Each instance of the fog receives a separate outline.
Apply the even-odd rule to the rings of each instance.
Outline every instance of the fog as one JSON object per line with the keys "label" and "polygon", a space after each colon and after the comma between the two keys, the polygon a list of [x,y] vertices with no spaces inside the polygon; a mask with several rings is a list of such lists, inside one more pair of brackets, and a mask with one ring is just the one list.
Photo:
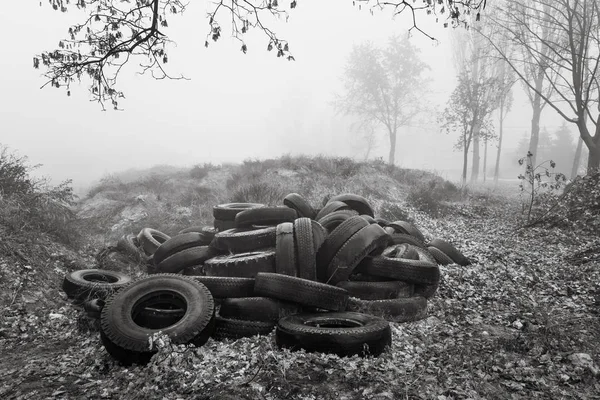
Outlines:
{"label": "fog", "polygon": [[[203,47],[208,25],[205,15],[210,2],[192,0],[184,16],[171,16],[167,32],[178,45],[170,48],[168,70],[173,76],[184,74],[189,80],[155,80],[148,76],[139,76],[134,61],[121,72],[120,82],[126,96],[120,103],[124,111],[101,111],[99,104],[90,101],[86,81],[72,87],[70,98],[63,89],[40,88],[45,82],[40,70],[32,69],[32,57],[42,51],[55,48],[59,40],[65,37],[68,27],[83,17],[75,9],[65,14],[53,11],[46,2],[14,1],[4,6],[0,14],[0,34],[5,43],[0,68],[0,116],[1,126],[0,143],[29,157],[32,164],[44,164],[36,173],[51,177],[55,182],[71,178],[76,188],[81,188],[107,174],[131,168],[143,168],[158,164],[189,166],[198,163],[238,162],[245,159],[276,157],[286,154],[322,154],[363,158],[365,145],[360,135],[349,131],[354,119],[335,114],[331,102],[341,87],[340,79],[352,45],[369,40],[382,45],[390,35],[405,36],[410,23],[409,14],[393,19],[390,12],[370,13],[352,6],[352,1],[302,2],[290,14],[289,22],[276,22],[272,26],[279,36],[288,40],[296,61],[287,62],[266,51],[267,41],[256,33],[247,37],[248,53],[243,55],[239,44],[224,31],[221,41]],[[414,124],[399,131],[396,160],[398,166],[433,170],[448,178],[458,179],[463,156],[452,148],[457,136],[443,134],[439,127]],[[433,41],[415,31],[410,39],[420,48],[422,59],[430,65],[431,102],[434,110],[442,110],[456,84],[449,31],[431,17],[420,15],[419,26],[439,40]],[[520,86],[516,84],[514,106],[505,121],[504,154],[514,152],[523,136],[529,132],[531,108]],[[548,106],[542,116],[541,126],[553,133],[562,122]],[[371,157],[387,157],[390,142],[382,129]],[[489,149],[488,170],[492,170],[496,149],[493,143]]]}

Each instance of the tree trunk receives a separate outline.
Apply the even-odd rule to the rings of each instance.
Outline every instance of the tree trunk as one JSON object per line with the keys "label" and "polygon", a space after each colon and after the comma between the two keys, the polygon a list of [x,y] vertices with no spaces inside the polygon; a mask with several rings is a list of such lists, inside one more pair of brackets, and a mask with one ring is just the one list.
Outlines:
{"label": "tree trunk", "polygon": [[395,163],[396,140],[396,133],[397,133],[395,129],[388,128],[389,130],[390,147],[389,156],[388,160],[390,165],[394,165]]}
{"label": "tree trunk", "polygon": [[540,125],[541,109],[541,105],[540,103],[541,99],[536,93],[536,98],[533,105],[533,116],[531,122],[531,134],[529,148],[528,150],[533,154],[530,160],[533,168],[535,168],[536,164],[536,160],[539,141]]}
{"label": "tree trunk", "polygon": [[483,180],[484,184],[486,182],[487,168],[487,159],[488,145],[488,141],[486,138],[484,141],[484,153],[483,172]]}
{"label": "tree trunk", "polygon": [[576,149],[573,163],[570,178],[571,179],[573,180],[578,175],[579,167],[581,163],[581,158],[583,145],[583,141],[581,137],[579,137]]}
{"label": "tree trunk", "polygon": [[473,160],[471,176],[471,182],[475,183],[478,179],[480,161],[479,148],[479,129],[477,129],[477,130],[473,136]]}
{"label": "tree trunk", "polygon": [[467,176],[468,153],[468,146],[464,144],[463,149],[463,165],[462,180],[462,184],[463,188],[466,184]]}
{"label": "tree trunk", "polygon": [[600,168],[600,148],[599,146],[595,146],[595,148],[589,148],[588,160],[587,169],[587,173],[588,175],[599,170]]}
{"label": "tree trunk", "polygon": [[497,186],[499,177],[499,171],[501,151],[503,135],[503,131],[504,101],[501,101],[500,109],[499,130],[498,145],[497,156],[495,165],[494,178],[494,185]]}

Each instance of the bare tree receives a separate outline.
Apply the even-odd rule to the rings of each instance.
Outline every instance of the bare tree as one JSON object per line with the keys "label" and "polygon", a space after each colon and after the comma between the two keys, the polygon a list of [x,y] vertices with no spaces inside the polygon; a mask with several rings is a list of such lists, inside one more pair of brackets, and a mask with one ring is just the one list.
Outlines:
{"label": "bare tree", "polygon": [[408,40],[402,40],[397,37],[391,37],[386,48],[377,48],[371,43],[356,45],[349,56],[345,72],[342,78],[344,86],[344,93],[337,96],[334,105],[339,112],[360,117],[364,121],[381,125],[387,130],[390,146],[388,161],[390,165],[394,165],[396,148],[397,134],[399,128],[406,125],[419,113],[422,104],[425,78],[424,74],[430,68],[420,60],[418,49]]}
{"label": "bare tree", "polygon": [[[536,97],[545,102],[566,121],[576,125],[582,140],[589,150],[588,173],[600,167],[600,107],[599,103],[600,91],[600,6],[598,0],[539,0],[535,1],[507,0],[508,5],[503,12],[496,14],[493,18],[499,26],[503,27],[505,38],[522,50],[507,55],[496,42],[488,37],[489,42],[508,63],[522,81]],[[535,79],[531,79],[527,72],[532,69],[550,85],[546,90],[540,87]]]}
{"label": "bare tree", "polygon": [[468,75],[462,74],[458,78],[458,84],[451,96],[444,111],[439,117],[439,121],[442,127],[448,134],[458,132],[459,136],[455,146],[456,149],[462,150],[463,154],[462,185],[466,185],[467,174],[468,154],[476,129],[481,137],[491,137],[493,133],[493,125],[491,121],[491,112],[496,107],[497,89],[496,78],[488,78],[484,81],[473,81]]}
{"label": "bare tree", "polygon": [[[34,68],[45,67],[46,86],[65,88],[68,96],[73,82],[85,79],[90,81],[89,89],[93,100],[98,101],[104,109],[104,103],[109,102],[117,110],[119,100],[125,96],[119,88],[118,77],[123,67],[132,59],[138,60],[141,74],[146,73],[157,79],[185,79],[183,75],[173,75],[168,73],[166,66],[169,60],[168,51],[171,41],[167,33],[171,16],[185,13],[187,3],[180,0],[49,0],[51,7],[59,12],[66,12],[73,7],[87,11],[88,15],[84,20],[68,28],[68,37],[58,42],[58,48],[36,55],[33,60]],[[296,0],[281,2],[274,0],[216,0],[207,14],[208,25],[205,46],[221,38],[225,27],[240,44],[240,50],[245,53],[250,49],[244,38],[249,31],[256,30],[263,34],[265,39],[265,48],[283,59],[294,60],[287,41],[281,38],[269,27],[275,18],[288,20],[290,11],[298,5]],[[424,1],[416,5],[414,1],[404,1],[352,0],[360,9],[364,5],[372,12],[376,10],[390,11],[395,15],[407,12],[413,17],[411,28],[431,37],[417,26],[417,14],[431,14],[446,24],[463,25],[466,17],[473,11],[478,12],[484,8],[487,0],[446,0]],[[314,5],[317,12],[318,5]]]}
{"label": "bare tree", "polygon": [[507,113],[511,110],[513,101],[512,88],[515,82],[514,73],[508,67],[504,60],[499,60],[499,72],[498,77],[499,81],[498,106],[499,128],[498,137],[498,141],[494,174],[494,185],[498,184],[502,146],[504,133],[504,120]]}

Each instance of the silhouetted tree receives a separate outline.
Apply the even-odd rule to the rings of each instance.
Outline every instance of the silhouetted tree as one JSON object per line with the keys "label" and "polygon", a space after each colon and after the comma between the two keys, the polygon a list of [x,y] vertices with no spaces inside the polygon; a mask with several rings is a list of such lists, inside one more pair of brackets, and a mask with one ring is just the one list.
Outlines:
{"label": "silhouetted tree", "polygon": [[344,90],[343,94],[338,96],[334,104],[337,110],[345,114],[359,117],[363,120],[383,126],[387,131],[390,143],[388,162],[392,165],[395,163],[395,157],[397,134],[399,128],[406,125],[418,114],[422,104],[426,78],[425,74],[429,68],[419,57],[419,50],[408,40],[402,40],[397,37],[391,37],[386,48],[377,48],[371,42],[355,46],[349,56],[343,78]]}

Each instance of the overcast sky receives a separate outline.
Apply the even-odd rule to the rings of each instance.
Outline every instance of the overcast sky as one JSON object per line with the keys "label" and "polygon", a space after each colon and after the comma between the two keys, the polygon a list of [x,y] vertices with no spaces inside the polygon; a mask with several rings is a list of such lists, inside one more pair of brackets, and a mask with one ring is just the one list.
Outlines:
{"label": "overcast sky", "polygon": [[[250,158],[276,157],[285,154],[321,154],[362,157],[364,144],[349,132],[349,119],[334,114],[330,103],[339,87],[346,59],[353,45],[368,40],[382,44],[391,35],[406,35],[409,19],[401,17],[394,20],[389,12],[371,14],[352,6],[351,0],[300,1],[290,15],[289,22],[272,25],[278,34],[289,41],[296,62],[285,61],[266,51],[266,43],[260,35],[247,38],[248,54],[242,54],[239,43],[224,33],[223,39],[205,49],[203,45],[208,26],[205,16],[211,2],[191,0],[185,15],[170,17],[168,32],[178,47],[170,49],[169,70],[173,75],[184,74],[190,81],[155,81],[151,77],[137,75],[134,68],[124,70],[120,79],[127,98],[120,103],[124,111],[101,111],[99,104],[89,101],[87,82],[73,87],[69,98],[62,89],[40,88],[44,81],[40,71],[32,68],[32,57],[44,50],[54,49],[70,25],[81,20],[82,15],[75,11],[64,14],[53,11],[46,1],[21,1],[9,2],[0,14],[0,35],[3,39],[3,54],[0,64],[0,143],[29,157],[32,164],[44,164],[40,172],[56,181],[72,178],[76,187],[81,188],[107,174],[130,168],[143,168],[158,164],[185,166],[206,162],[240,161]],[[434,129],[402,128],[399,139],[396,159],[399,166],[435,170],[451,177],[461,168],[461,155],[451,149],[456,138]],[[421,50],[423,60],[431,66],[430,76],[434,102],[441,110],[455,84],[449,30],[422,14],[419,25],[438,39],[436,43],[415,32],[411,39]],[[517,93],[515,105],[507,120],[506,147],[508,152],[528,130],[531,116],[530,106],[522,93]],[[373,155],[387,158],[388,142],[382,131]],[[553,130],[561,123],[551,111],[545,111],[542,124]]]}

